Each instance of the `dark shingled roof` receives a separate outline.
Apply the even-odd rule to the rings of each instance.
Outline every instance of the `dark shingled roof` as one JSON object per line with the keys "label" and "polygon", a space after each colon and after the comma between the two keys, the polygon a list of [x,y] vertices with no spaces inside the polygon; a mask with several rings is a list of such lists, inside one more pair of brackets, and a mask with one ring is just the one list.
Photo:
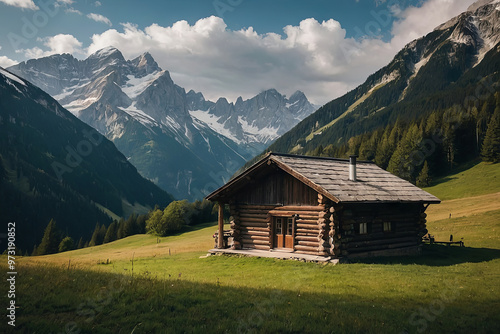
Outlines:
{"label": "dark shingled roof", "polygon": [[301,156],[286,154],[271,153],[222,187],[207,196],[207,199],[216,199],[224,192],[229,192],[232,185],[238,182],[265,164],[274,163],[280,168],[308,185],[319,193],[337,202],[349,203],[404,202],[440,203],[439,199],[408,182],[384,170],[373,163],[360,161],[356,162],[357,174],[357,181],[349,181],[349,160],[329,158]]}

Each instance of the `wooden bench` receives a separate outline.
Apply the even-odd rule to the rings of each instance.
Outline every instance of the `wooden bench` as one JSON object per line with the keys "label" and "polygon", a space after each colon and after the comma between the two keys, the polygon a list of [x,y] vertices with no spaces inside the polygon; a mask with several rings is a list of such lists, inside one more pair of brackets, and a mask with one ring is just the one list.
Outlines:
{"label": "wooden bench", "polygon": [[451,245],[456,244],[460,246],[460,247],[464,247],[464,243],[462,240],[458,241],[453,241],[453,235],[450,235],[450,241],[436,241],[433,235],[428,234],[422,238],[422,241],[425,243],[434,244],[438,244]]}

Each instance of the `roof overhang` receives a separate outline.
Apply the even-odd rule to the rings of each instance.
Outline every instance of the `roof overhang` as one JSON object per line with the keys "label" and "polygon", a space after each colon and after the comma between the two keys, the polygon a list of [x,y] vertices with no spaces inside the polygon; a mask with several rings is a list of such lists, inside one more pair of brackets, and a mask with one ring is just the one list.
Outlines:
{"label": "roof overhang", "polygon": [[231,196],[231,189],[236,187],[237,189],[239,183],[244,183],[251,179],[253,175],[257,173],[260,169],[272,164],[281,170],[290,175],[322,195],[336,203],[340,203],[338,199],[320,186],[311,181],[301,174],[295,171],[288,166],[277,159],[274,158],[272,153],[268,153],[267,155],[239,175],[234,178],[218,189],[206,196],[206,200],[225,202],[229,201],[229,197]]}
{"label": "roof overhang", "polygon": [[[286,173],[331,201],[335,203],[350,204],[375,204],[390,203],[413,204],[437,204],[441,202],[438,198],[420,190],[422,193],[418,197],[413,199],[399,198],[371,200],[372,199],[354,199],[338,197],[321,185],[316,183],[310,178],[303,174],[296,168],[287,164],[282,157],[290,158],[323,160],[349,162],[344,159],[310,157],[276,153],[269,153],[239,175],[234,178],[221,187],[206,196],[207,200],[225,203],[230,203],[236,192],[248,184],[273,170],[268,167],[273,165],[275,169],[280,170]],[[365,161],[364,163],[374,163]]]}

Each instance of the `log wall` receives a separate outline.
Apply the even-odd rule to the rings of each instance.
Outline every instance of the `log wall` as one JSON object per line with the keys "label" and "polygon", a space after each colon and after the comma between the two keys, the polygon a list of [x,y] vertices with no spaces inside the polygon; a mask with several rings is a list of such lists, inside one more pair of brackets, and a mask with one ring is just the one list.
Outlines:
{"label": "log wall", "polygon": [[[368,254],[377,251],[380,256],[384,250],[391,254],[396,255],[400,249],[402,253],[407,249],[420,247],[422,236],[426,234],[426,216],[424,207],[420,204],[398,204],[370,204],[348,205],[333,207],[332,226],[329,236],[333,236],[330,243],[331,251],[338,256],[350,256]],[[367,223],[368,233],[360,234],[359,227],[360,223]],[[391,231],[384,231],[384,222],[391,223]]]}
{"label": "log wall", "polygon": [[[426,234],[426,216],[423,204],[337,204],[317,194],[315,205],[271,205],[249,204],[230,204],[231,209],[234,249],[249,249],[270,250],[275,247],[274,238],[273,221],[275,217],[295,217],[293,250],[297,253],[338,257],[350,257],[374,254],[383,255],[385,251],[389,251],[393,254],[406,254],[408,249],[418,249],[421,243],[422,236]],[[368,223],[368,234],[359,234],[359,223]],[[391,231],[387,232],[383,229],[384,222],[391,222]]]}
{"label": "log wall", "polygon": [[268,205],[238,204],[231,204],[231,214],[233,218],[231,225],[233,231],[234,249],[250,249],[269,250],[275,247],[274,242],[274,230],[273,221],[275,217],[295,217],[294,222],[294,239],[293,250],[298,253],[318,255],[329,255],[328,233],[329,219],[331,215],[330,210],[331,204],[321,196],[316,195],[316,201],[315,205],[288,205],[284,206]]}

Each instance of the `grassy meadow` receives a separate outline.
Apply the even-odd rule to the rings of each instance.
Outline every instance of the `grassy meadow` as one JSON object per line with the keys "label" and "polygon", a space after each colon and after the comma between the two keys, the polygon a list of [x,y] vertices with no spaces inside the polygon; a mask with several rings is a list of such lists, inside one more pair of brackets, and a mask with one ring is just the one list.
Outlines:
{"label": "grassy meadow", "polygon": [[[463,238],[466,247],[433,245],[425,245],[423,256],[368,259],[354,263],[337,265],[229,256],[204,256],[213,245],[212,235],[216,229],[216,225],[205,225],[187,229],[184,233],[160,239],[149,235],[137,235],[108,244],[49,256],[18,258],[17,262],[16,301],[18,308],[15,330],[9,327],[5,318],[0,324],[0,332],[49,333],[342,333],[500,333],[500,166],[481,163],[447,178],[426,190],[443,199],[443,204],[430,206],[428,210],[428,229],[439,240],[448,240],[451,233],[456,241]],[[7,259],[2,257],[0,265],[5,273]],[[7,295],[2,295],[2,305],[8,305]]]}

